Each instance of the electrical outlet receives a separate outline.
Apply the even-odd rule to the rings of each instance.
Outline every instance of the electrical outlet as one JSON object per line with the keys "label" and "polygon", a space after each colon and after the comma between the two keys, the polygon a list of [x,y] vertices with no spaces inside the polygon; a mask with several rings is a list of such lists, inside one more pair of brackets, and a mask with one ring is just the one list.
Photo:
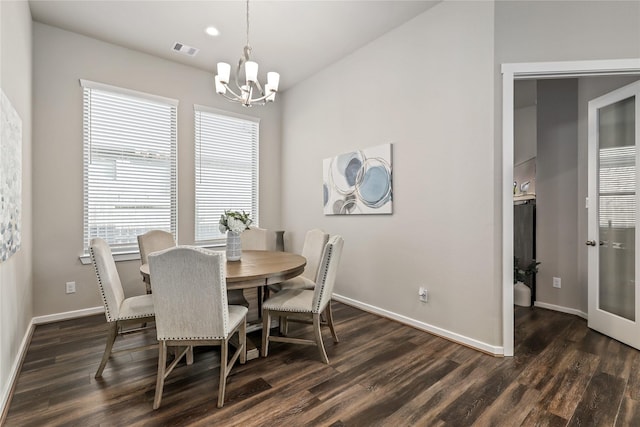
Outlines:
{"label": "electrical outlet", "polygon": [[556,288],[561,288],[561,278],[557,277],[553,277],[553,287]]}
{"label": "electrical outlet", "polygon": [[66,294],[76,293],[76,285],[75,281],[70,281],[72,282],[66,282]]}
{"label": "electrical outlet", "polygon": [[420,287],[418,293],[420,301],[424,302],[428,302],[428,292],[426,288],[422,287]]}

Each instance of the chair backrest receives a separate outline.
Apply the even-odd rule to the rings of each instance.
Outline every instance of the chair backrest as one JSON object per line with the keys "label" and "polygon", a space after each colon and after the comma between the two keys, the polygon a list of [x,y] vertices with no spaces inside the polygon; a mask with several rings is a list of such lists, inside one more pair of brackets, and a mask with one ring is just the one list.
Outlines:
{"label": "chair backrest", "polygon": [[121,305],[125,298],[123,289],[109,245],[102,238],[93,238],[90,243],[89,249],[92,261],[97,278],[99,289],[105,310],[105,315],[108,322],[113,322],[119,320]]}
{"label": "chair backrest", "polygon": [[302,276],[310,280],[315,282],[325,246],[329,239],[329,234],[319,229],[312,229],[306,233],[303,247],[301,255],[306,258],[307,262]]}
{"label": "chair backrest", "polygon": [[317,276],[312,306],[312,313],[320,313],[325,309],[326,305],[330,302],[334,286],[338,268],[342,252],[344,241],[342,237],[338,235],[333,235],[329,240],[325,246]]}
{"label": "chair backrest", "polygon": [[194,247],[178,246],[149,255],[149,264],[153,285],[152,296],[155,308],[157,340],[184,339],[224,339],[230,334],[226,284],[226,259],[224,253]]}
{"label": "chair backrest", "polygon": [[242,250],[275,250],[276,244],[276,236],[275,232],[270,230],[256,227],[250,227],[249,229],[245,230],[241,233],[241,244]]}
{"label": "chair backrest", "polygon": [[137,236],[139,249],[140,252],[141,264],[148,264],[148,254],[159,251],[176,246],[175,240],[172,234],[166,231],[160,230],[151,230],[143,234]]}

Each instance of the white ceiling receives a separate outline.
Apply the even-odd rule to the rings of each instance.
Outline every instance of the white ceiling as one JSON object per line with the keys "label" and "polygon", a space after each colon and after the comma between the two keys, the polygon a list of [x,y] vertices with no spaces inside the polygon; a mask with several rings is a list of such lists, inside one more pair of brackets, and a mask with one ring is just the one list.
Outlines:
{"label": "white ceiling", "polygon": [[[245,0],[211,1],[85,1],[29,0],[33,20],[209,71],[215,74],[215,64],[221,61],[236,65],[246,41]],[[268,70],[281,73],[281,90],[290,87],[435,5],[438,1],[413,0],[409,1],[356,0],[312,1],[308,0],[286,1],[252,0],[250,4],[250,43],[252,47],[252,57],[260,66],[260,75],[262,80]],[[193,58],[171,50],[175,42],[199,48],[200,52]],[[207,36],[203,30],[210,24],[218,28],[221,34],[216,37]]]}

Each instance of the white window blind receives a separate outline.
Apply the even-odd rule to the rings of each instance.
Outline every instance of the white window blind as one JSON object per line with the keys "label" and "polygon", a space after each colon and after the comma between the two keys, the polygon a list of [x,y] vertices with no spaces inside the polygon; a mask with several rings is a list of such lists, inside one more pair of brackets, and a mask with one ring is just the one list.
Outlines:
{"label": "white window blind", "polygon": [[599,219],[600,227],[613,228],[635,228],[636,206],[636,146],[621,146],[600,149],[599,154]]}
{"label": "white window blind", "polygon": [[86,254],[91,238],[98,237],[106,239],[115,254],[138,251],[137,236],[151,229],[161,229],[176,234],[177,175],[176,166],[177,140],[177,101],[82,80],[84,105],[83,126],[84,150],[84,248]]}
{"label": "white window blind", "polygon": [[257,119],[225,115],[204,107],[196,105],[194,110],[195,120],[195,242],[200,243],[220,243],[225,236],[220,232],[218,227],[220,216],[226,210],[244,211],[250,214],[254,224],[258,225],[258,154],[259,124]]}

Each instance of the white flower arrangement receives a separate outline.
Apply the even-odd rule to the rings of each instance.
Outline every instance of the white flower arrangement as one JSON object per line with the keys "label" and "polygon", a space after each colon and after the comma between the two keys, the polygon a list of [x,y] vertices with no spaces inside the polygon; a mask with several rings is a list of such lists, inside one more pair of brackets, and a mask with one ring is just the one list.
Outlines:
{"label": "white flower arrangement", "polygon": [[236,211],[226,211],[225,209],[225,213],[221,217],[219,223],[219,232],[224,233],[230,231],[237,233],[240,233],[245,230],[248,229],[252,221],[249,217],[249,215],[243,211],[242,212]]}

